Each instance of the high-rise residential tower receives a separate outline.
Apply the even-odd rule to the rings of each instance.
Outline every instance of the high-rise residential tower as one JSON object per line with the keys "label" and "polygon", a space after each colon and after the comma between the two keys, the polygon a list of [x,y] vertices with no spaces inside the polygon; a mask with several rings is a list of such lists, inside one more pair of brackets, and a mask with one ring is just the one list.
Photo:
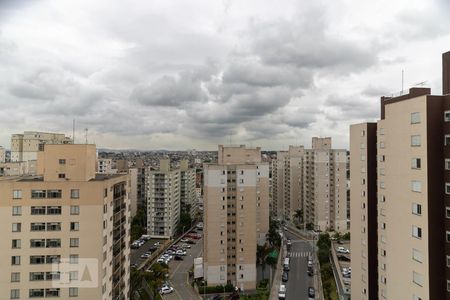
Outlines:
{"label": "high-rise residential tower", "polygon": [[37,156],[38,165],[37,176],[7,176],[0,178],[0,195],[3,200],[0,206],[0,216],[3,222],[0,231],[3,241],[0,245],[0,267],[2,274],[0,281],[0,299],[56,298],[60,299],[129,299],[129,229],[128,176],[95,174],[96,154],[95,145],[61,145],[45,144]]}
{"label": "high-rise residential tower", "polygon": [[44,144],[67,144],[72,143],[72,138],[67,137],[63,134],[53,133],[38,132],[32,131],[26,131],[22,134],[13,134],[11,138],[11,162],[28,161],[37,159],[37,153],[42,150]]}
{"label": "high-rise residential tower", "polygon": [[235,147],[225,147],[219,144],[218,159],[218,164],[204,164],[204,244],[203,248],[204,276],[209,285],[225,284],[229,282],[243,290],[256,289],[256,245],[265,243],[265,237],[269,227],[269,164],[261,162],[261,148],[249,149],[243,145]]}
{"label": "high-rise residential tower", "polygon": [[[363,124],[351,126],[351,142],[352,146],[351,163],[361,165],[360,171],[353,166],[351,176],[352,190],[352,219],[359,219],[363,221],[352,223],[352,269],[364,275],[363,263],[367,259],[368,280],[375,271],[370,269],[377,265],[377,272],[378,291],[371,290],[370,283],[367,291],[353,288],[364,286],[363,276],[359,277],[352,273],[352,299],[450,299],[450,84],[450,52],[443,54],[443,96],[430,95],[430,88],[411,88],[408,93],[395,97],[381,97],[381,117],[377,124],[376,140],[372,129],[363,133],[364,128],[375,125]],[[367,190],[366,198],[362,198],[365,188],[357,183],[367,178],[366,184],[374,181],[373,177],[377,177],[377,198]],[[377,240],[378,256],[370,255],[370,240]],[[369,134],[367,142],[363,142],[361,138],[363,134]],[[366,162],[362,162],[362,152],[367,152]],[[372,173],[376,156],[376,176]],[[370,216],[377,213],[376,223]],[[356,208],[366,203],[366,209]],[[376,151],[364,151],[376,147]],[[353,247],[362,250],[356,253]],[[361,243],[367,238],[368,243]]]}
{"label": "high-rise residential tower", "polygon": [[175,235],[180,216],[180,170],[171,170],[170,165],[170,161],[167,159],[161,159],[160,162],[159,170],[155,171],[150,171],[148,174],[147,225],[147,234],[152,237],[163,238],[171,238]]}
{"label": "high-rise residential tower", "polygon": [[189,167],[189,160],[180,160],[180,203],[181,211],[186,212],[190,214],[192,221],[196,217],[197,211],[197,206],[196,183],[196,169]]}

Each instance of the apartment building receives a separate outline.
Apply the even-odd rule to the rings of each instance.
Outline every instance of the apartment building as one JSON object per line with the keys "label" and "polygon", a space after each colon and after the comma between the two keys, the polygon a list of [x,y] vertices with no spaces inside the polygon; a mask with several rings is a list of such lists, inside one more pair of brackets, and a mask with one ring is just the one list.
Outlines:
{"label": "apartment building", "polygon": [[345,150],[331,148],[331,138],[322,138],[312,137],[312,149],[306,149],[302,146],[290,146],[288,151],[277,152],[277,159],[272,162],[272,184],[273,194],[272,213],[280,219],[295,220],[298,211],[303,210],[303,224],[309,224],[316,229],[324,231],[329,230],[344,232],[349,229],[349,221],[347,215],[347,154]]}
{"label": "apartment building", "polygon": [[277,151],[277,159],[272,161],[272,213],[274,215],[287,220],[292,220],[298,209],[301,209],[303,196],[302,190],[303,174],[303,159],[305,150],[303,146],[289,146],[289,151]]}
{"label": "apartment building", "polygon": [[16,162],[32,160],[37,160],[37,153],[42,150],[44,144],[67,144],[72,143],[72,139],[70,137],[66,137],[64,134],[52,133],[30,131],[26,131],[22,134],[13,134],[11,138],[11,162]]}
{"label": "apartment building", "polygon": [[1,145],[0,148],[0,164],[3,163],[7,162],[6,161],[6,152],[5,147],[4,149]]}
{"label": "apartment building", "polygon": [[189,212],[192,220],[196,218],[198,209],[197,197],[196,192],[196,168],[189,168],[189,160],[180,160],[180,203],[181,211],[185,212]]}
{"label": "apartment building", "polygon": [[351,294],[353,299],[378,299],[378,257],[377,194],[377,175],[376,138],[377,123],[364,123],[350,126],[350,149],[351,157],[350,172],[351,176],[350,185],[351,187],[350,191],[351,227],[351,265],[352,269]]}
{"label": "apartment building", "polygon": [[[352,239],[360,240],[364,239],[364,230],[369,231],[368,240],[374,238],[371,226],[377,226],[377,273],[378,289],[377,294],[369,293],[371,299],[450,299],[450,68],[450,51],[443,54],[443,96],[430,95],[430,88],[411,88],[408,93],[395,97],[381,97],[381,116],[377,123],[376,144],[373,137],[370,147],[377,147],[377,198],[376,207],[377,223],[369,222],[365,224],[352,223],[355,227],[352,231]],[[352,297],[365,299],[370,297],[353,288],[361,285],[359,277],[352,277]],[[352,127],[351,136],[355,149],[365,123]],[[367,245],[361,245],[361,253],[355,253],[352,248],[352,267],[362,269],[356,264],[362,259],[353,257],[368,253]],[[352,184],[365,178],[361,169],[351,173]],[[352,212],[352,219],[364,218],[365,212],[355,208]],[[352,209],[361,199],[352,192]],[[352,154],[351,162],[362,159],[357,157],[358,150]],[[371,261],[368,265],[370,274]],[[369,255],[368,259],[376,259]]]}
{"label": "apartment building", "polygon": [[180,170],[171,170],[169,159],[161,159],[160,162],[159,170],[148,172],[147,211],[147,234],[156,238],[171,238],[175,235],[180,216]]}
{"label": "apartment building", "polygon": [[242,290],[256,289],[256,244],[264,244],[266,234],[269,228],[269,164],[261,162],[261,152],[260,148],[249,149],[244,146],[225,146],[219,145],[217,164],[204,164],[204,234],[203,255],[204,277],[210,286],[230,283]]}
{"label": "apartment building", "polygon": [[0,299],[58,298],[63,299],[129,299],[129,230],[128,175],[95,175],[96,152],[95,145],[60,145],[45,144],[37,154],[38,167],[36,176],[12,176],[0,178],[0,194],[3,200],[0,206],[0,215],[4,226],[0,226],[0,233],[4,240],[0,245],[0,268],[3,274],[0,278]]}
{"label": "apartment building", "polygon": [[117,169],[113,171],[112,166],[112,159],[104,158],[98,158],[97,161],[97,173],[104,174],[110,174],[117,173]]}
{"label": "apartment building", "polygon": [[13,176],[32,175],[36,175],[37,167],[37,161],[35,160],[29,160],[31,161],[13,162],[0,163],[0,176]]}

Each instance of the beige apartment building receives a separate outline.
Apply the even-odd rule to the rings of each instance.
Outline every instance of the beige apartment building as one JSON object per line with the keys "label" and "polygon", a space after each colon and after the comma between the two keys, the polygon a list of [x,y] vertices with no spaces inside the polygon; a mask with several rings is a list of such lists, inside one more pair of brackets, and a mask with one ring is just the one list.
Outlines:
{"label": "beige apartment building", "polygon": [[97,173],[104,174],[110,174],[117,173],[117,169],[113,169],[112,166],[112,159],[104,158],[97,158]]}
{"label": "beige apartment building", "polygon": [[1,145],[0,148],[0,164],[3,163],[7,162],[6,161],[6,152],[5,147],[4,149]]}
{"label": "beige apartment building", "polygon": [[317,230],[325,231],[332,230],[340,232],[345,232],[349,230],[349,219],[347,215],[347,155],[347,151],[342,149],[331,149],[331,138],[322,138],[312,137],[312,149],[306,149],[302,146],[290,146],[288,151],[281,151],[277,153],[277,158],[272,164],[272,186],[273,192],[272,213],[280,219],[293,220],[298,210],[303,210],[303,223],[312,225]]}
{"label": "beige apartment building", "polygon": [[148,189],[147,193],[148,197],[147,202],[147,234],[156,238],[171,238],[175,235],[180,216],[180,170],[171,170],[169,159],[161,159],[159,169],[160,170],[148,172]]}
{"label": "beige apartment building", "polygon": [[210,286],[230,283],[242,290],[251,290],[256,288],[256,244],[264,244],[266,234],[269,228],[269,164],[261,161],[261,148],[250,149],[243,146],[219,146],[217,164],[204,164],[204,238],[203,251],[204,277]]}
{"label": "beige apartment building", "polygon": [[[356,153],[351,153],[352,164],[362,159],[356,155],[361,154],[363,148],[376,148],[376,166],[369,164],[370,168],[376,168],[377,182],[377,198],[373,195],[367,199],[366,211],[356,208],[362,199],[358,191],[352,192],[352,220],[368,218],[368,222],[352,223],[352,265],[352,270],[362,270],[365,258],[361,255],[367,253],[369,277],[376,272],[369,268],[377,265],[377,274],[378,290],[366,290],[353,288],[364,286],[363,277],[352,276],[352,299],[450,299],[450,130],[450,52],[443,54],[443,96],[430,95],[430,88],[410,88],[409,93],[394,97],[381,97],[381,117],[376,126],[376,137],[373,131],[366,131],[370,138],[370,145],[361,142],[362,132],[367,123],[351,126],[351,142]],[[377,239],[378,254],[371,256],[369,252],[369,245],[357,244],[365,239],[365,232],[369,232],[368,240]],[[352,186],[365,178],[368,168],[357,170],[352,166],[351,180]],[[370,214],[377,214],[377,222],[370,221]],[[353,250],[354,246],[362,250],[358,253]],[[359,162],[362,169],[364,164]],[[368,177],[369,182],[374,179]],[[372,152],[372,161],[375,156]]]}
{"label": "beige apartment building", "polygon": [[72,143],[72,139],[70,137],[66,137],[64,134],[52,133],[30,131],[26,131],[22,134],[13,134],[11,138],[11,162],[16,162],[32,160],[37,160],[37,153],[42,150],[44,144],[67,144]]}
{"label": "beige apartment building", "polygon": [[0,217],[3,221],[0,232],[4,240],[0,245],[0,268],[2,272],[0,279],[0,299],[20,299],[57,297],[59,299],[129,299],[129,230],[128,175],[107,175],[95,174],[96,145],[61,145],[45,144],[37,156],[38,166],[36,176],[13,176],[0,178],[0,194],[3,200],[0,206]]}
{"label": "beige apartment building", "polygon": [[197,216],[198,207],[197,203],[196,188],[196,169],[189,167],[189,160],[181,160],[180,163],[180,205],[181,211],[188,211],[193,221]]}

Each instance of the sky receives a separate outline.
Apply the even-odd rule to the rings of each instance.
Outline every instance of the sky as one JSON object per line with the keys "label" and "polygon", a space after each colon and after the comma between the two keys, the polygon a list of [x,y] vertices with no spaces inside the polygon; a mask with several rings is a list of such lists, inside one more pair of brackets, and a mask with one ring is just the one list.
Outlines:
{"label": "sky", "polygon": [[30,130],[66,133],[71,136],[73,120],[76,120],[76,142],[85,142],[85,127],[88,141],[102,148],[121,149],[216,150],[218,144],[244,144],[269,150],[287,149],[290,144],[310,147],[312,136],[332,136],[334,148],[348,148],[350,124],[376,120],[379,116],[379,98],[401,92],[403,69],[405,90],[422,82],[436,94],[441,94],[441,54],[450,50],[450,2],[445,0],[350,0],[318,1],[302,0],[170,0],[0,0],[0,144],[9,149],[11,134]]}

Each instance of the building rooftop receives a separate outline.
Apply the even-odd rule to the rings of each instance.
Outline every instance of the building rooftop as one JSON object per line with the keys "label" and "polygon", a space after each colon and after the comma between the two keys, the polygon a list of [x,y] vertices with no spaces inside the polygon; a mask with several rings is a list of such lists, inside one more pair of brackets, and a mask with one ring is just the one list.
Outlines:
{"label": "building rooftop", "polygon": [[[27,182],[43,182],[44,180],[43,176],[41,175],[25,175],[21,176],[6,176],[0,177],[0,181],[8,181]],[[125,173],[118,173],[116,174],[97,174],[96,173],[95,178],[90,179],[89,181],[103,181],[116,178],[127,174]],[[67,182],[65,181],[59,180],[57,181],[53,181],[56,182]]]}

